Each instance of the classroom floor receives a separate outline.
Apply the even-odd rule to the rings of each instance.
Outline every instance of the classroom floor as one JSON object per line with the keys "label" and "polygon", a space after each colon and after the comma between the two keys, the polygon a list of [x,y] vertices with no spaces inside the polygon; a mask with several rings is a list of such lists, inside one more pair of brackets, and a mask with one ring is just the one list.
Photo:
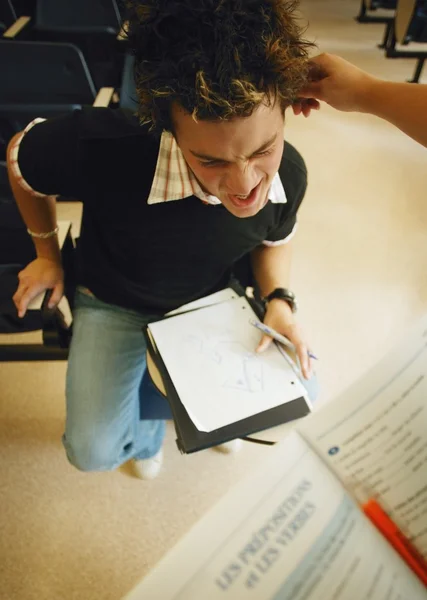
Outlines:
{"label": "classroom floor", "polygon": [[[109,473],[84,474],[68,466],[60,441],[64,418],[64,386],[65,364],[58,363],[0,364],[0,600],[119,600],[228,489],[271,450],[248,443],[240,454],[229,457],[211,450],[190,456],[181,456],[175,448],[172,426],[167,433],[164,471],[156,481],[140,482],[124,469]],[[296,244],[293,285],[301,301],[300,319],[319,358],[318,373],[322,388],[321,403],[330,400],[379,359],[410,323],[427,310],[427,151],[383,122],[369,116],[337,113],[327,106],[307,120],[288,115],[287,137],[302,152],[309,169],[309,189],[302,210]],[[414,61],[386,60],[376,46],[384,31],[381,25],[358,25],[354,20],[360,0],[304,0],[301,7],[310,20],[308,36],[316,40],[321,50],[335,52],[378,75],[402,82],[412,74]],[[60,217],[72,218],[78,231],[79,206],[60,205]]]}

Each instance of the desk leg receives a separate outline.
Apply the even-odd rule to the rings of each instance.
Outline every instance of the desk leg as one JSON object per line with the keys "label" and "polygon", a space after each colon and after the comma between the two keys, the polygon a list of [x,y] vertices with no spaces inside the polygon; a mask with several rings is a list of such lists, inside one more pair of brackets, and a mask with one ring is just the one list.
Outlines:
{"label": "desk leg", "polygon": [[424,65],[426,59],[424,58],[419,58],[416,67],[413,78],[407,82],[412,83],[419,83],[419,79],[421,75]]}

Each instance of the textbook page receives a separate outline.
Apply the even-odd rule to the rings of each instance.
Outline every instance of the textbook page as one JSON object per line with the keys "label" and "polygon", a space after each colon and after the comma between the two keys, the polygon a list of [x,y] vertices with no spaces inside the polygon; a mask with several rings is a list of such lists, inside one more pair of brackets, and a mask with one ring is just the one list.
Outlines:
{"label": "textbook page", "polygon": [[352,600],[356,598],[397,600],[402,599],[425,600],[425,590],[409,569],[360,511],[333,474],[297,433],[293,432],[279,445],[269,450],[267,459],[254,469],[250,477],[237,484],[171,551],[125,599],[132,600]]}
{"label": "textbook page", "polygon": [[306,391],[292,368],[273,343],[262,355],[255,352],[261,335],[248,321],[257,317],[245,297],[231,300],[149,324],[148,328],[171,378],[181,402],[198,430],[209,432],[302,397],[306,398]]}
{"label": "textbook page", "polygon": [[331,467],[350,491],[376,497],[389,515],[411,540],[423,556],[427,559],[427,316],[409,333],[406,338],[394,351],[340,397],[298,424],[298,429],[318,453]]}

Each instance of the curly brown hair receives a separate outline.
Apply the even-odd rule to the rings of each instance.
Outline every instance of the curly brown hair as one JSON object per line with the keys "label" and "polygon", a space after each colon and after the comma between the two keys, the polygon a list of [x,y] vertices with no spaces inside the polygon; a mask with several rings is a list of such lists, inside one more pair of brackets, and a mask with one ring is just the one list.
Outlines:
{"label": "curly brown hair", "polygon": [[264,101],[268,103],[279,101],[284,109],[295,100],[300,89],[306,83],[308,50],[314,45],[302,38],[303,30],[296,18],[297,0],[127,0],[129,23],[127,34],[129,45],[135,56],[135,78],[139,104],[139,115],[142,123],[149,125],[151,130],[160,134],[163,129],[172,130],[170,103],[176,102],[197,120],[226,120],[236,117],[250,116],[256,107]]}

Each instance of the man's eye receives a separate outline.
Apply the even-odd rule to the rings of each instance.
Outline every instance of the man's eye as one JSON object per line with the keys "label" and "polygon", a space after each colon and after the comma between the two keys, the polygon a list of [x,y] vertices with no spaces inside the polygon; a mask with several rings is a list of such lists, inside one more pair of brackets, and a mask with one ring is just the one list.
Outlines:
{"label": "man's eye", "polygon": [[211,168],[223,165],[225,163],[223,163],[219,161],[199,161],[199,164],[205,167]]}
{"label": "man's eye", "polygon": [[[224,161],[214,160],[216,161],[199,161],[199,164],[204,167],[211,168],[222,166],[226,164]],[[267,156],[273,152],[274,148],[275,147],[271,147],[271,148],[253,155],[253,158],[258,157]]]}
{"label": "man's eye", "polygon": [[275,148],[270,148],[267,150],[263,151],[256,154],[256,156],[266,156],[272,153],[274,149]]}

